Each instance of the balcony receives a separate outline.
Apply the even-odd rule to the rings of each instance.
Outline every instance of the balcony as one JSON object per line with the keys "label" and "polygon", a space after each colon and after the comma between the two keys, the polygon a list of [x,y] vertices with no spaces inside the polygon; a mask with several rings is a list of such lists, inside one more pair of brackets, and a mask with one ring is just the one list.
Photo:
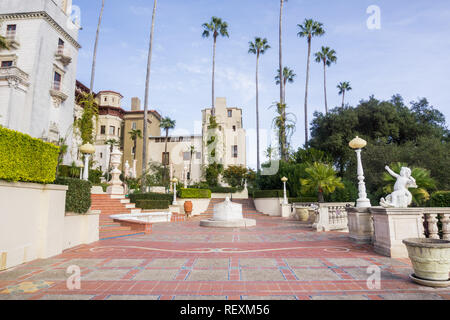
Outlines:
{"label": "balcony", "polygon": [[68,96],[64,93],[61,90],[61,82],[59,81],[54,81],[51,89],[50,90],[50,94],[52,97],[54,105],[57,109],[61,104],[61,103],[67,100]]}
{"label": "balcony", "polygon": [[3,81],[7,81],[9,86],[14,88],[16,89],[20,87],[22,91],[23,90],[26,91],[30,84],[29,83],[29,75],[16,66],[12,66],[8,67],[0,67],[0,82]]}
{"label": "balcony", "polygon": [[20,47],[20,43],[18,39],[15,31],[7,31],[5,38],[7,43],[11,50],[12,49],[17,49]]}
{"label": "balcony", "polygon": [[62,45],[58,46],[57,52],[55,54],[56,60],[61,62],[64,66],[66,66],[72,62],[72,58],[68,55],[67,50],[65,50],[64,46],[60,46]]}

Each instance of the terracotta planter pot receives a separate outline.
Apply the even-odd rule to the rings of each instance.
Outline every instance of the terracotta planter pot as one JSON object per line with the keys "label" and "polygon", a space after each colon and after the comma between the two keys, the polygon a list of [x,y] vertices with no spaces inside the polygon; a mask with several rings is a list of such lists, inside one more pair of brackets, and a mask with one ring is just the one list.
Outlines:
{"label": "terracotta planter pot", "polygon": [[432,281],[449,281],[450,263],[450,241],[446,240],[432,239],[407,239],[402,242],[406,245],[408,251],[409,257],[413,265],[415,276],[422,279]]}
{"label": "terracotta planter pot", "polygon": [[184,204],[184,210],[187,215],[190,215],[192,213],[193,209],[193,203],[190,201],[186,201]]}
{"label": "terracotta planter pot", "polygon": [[299,221],[303,222],[307,222],[309,219],[309,210],[306,208],[296,208],[296,214],[298,218]]}

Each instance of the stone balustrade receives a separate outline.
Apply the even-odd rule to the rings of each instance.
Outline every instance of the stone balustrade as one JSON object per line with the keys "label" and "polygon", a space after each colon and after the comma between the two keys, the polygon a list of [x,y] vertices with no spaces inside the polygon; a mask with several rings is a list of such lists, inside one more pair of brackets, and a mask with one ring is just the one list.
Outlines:
{"label": "stone balustrade", "polygon": [[316,216],[315,221],[312,227],[319,232],[336,230],[347,231],[348,229],[348,218],[346,208],[354,207],[354,203],[293,203],[294,208],[303,207],[307,207],[316,206]]}
{"label": "stone balustrade", "polygon": [[[450,208],[424,208],[423,213],[425,236],[432,239],[439,239],[450,240]],[[442,226],[441,234],[440,235],[438,223],[441,222]]]}

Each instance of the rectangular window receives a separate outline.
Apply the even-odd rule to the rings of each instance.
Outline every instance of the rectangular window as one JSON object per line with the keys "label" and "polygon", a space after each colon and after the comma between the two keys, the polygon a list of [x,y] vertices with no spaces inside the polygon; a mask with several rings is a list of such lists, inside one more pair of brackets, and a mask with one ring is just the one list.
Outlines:
{"label": "rectangular window", "polygon": [[200,160],[201,158],[201,152],[197,152],[196,154],[196,158]]}
{"label": "rectangular window", "polygon": [[61,39],[59,39],[58,44],[58,54],[63,54],[64,48],[64,41]]}
{"label": "rectangular window", "polygon": [[16,32],[17,25],[7,25],[6,38],[8,40],[15,40]]}
{"label": "rectangular window", "polygon": [[170,153],[168,152],[163,152],[162,155],[162,164],[165,165],[169,165],[169,157]]}
{"label": "rectangular window", "polygon": [[109,129],[109,134],[111,135],[115,135],[115,127],[114,126],[110,126]]}
{"label": "rectangular window", "polygon": [[234,132],[236,132],[236,126],[234,126],[232,127]]}
{"label": "rectangular window", "polygon": [[118,128],[118,135],[120,138],[121,132],[121,128]]}
{"label": "rectangular window", "polygon": [[53,89],[59,91],[61,90],[61,82],[62,76],[57,72],[54,73],[54,78]]}
{"label": "rectangular window", "polygon": [[136,130],[137,126],[136,122],[132,122],[132,129],[135,130]]}
{"label": "rectangular window", "polygon": [[106,135],[106,126],[102,125],[100,128],[100,134],[104,135],[105,133]]}
{"label": "rectangular window", "polygon": [[231,118],[232,116],[232,110],[228,110],[228,117]]}
{"label": "rectangular window", "polygon": [[184,152],[183,155],[183,160],[185,161],[189,161],[191,159],[190,154],[190,152]]}
{"label": "rectangular window", "polygon": [[100,153],[100,157],[102,160],[103,157],[103,153]]}
{"label": "rectangular window", "polygon": [[12,67],[13,65],[13,61],[2,61],[1,63],[1,67],[3,68]]}
{"label": "rectangular window", "polygon": [[232,148],[232,156],[233,158],[237,158],[238,156],[238,147],[237,145],[233,145]]}

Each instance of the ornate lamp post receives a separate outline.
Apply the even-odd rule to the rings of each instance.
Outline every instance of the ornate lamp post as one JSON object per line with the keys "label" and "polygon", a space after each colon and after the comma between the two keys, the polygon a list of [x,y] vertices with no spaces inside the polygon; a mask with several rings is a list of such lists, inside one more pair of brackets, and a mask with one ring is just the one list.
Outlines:
{"label": "ornate lamp post", "polygon": [[90,157],[94,152],[95,154],[95,148],[92,144],[88,143],[83,145],[82,145],[79,150],[85,155],[85,159],[83,176],[83,180],[87,181],[89,176],[89,161]]}
{"label": "ornate lamp post", "polygon": [[173,187],[174,193],[173,201],[172,205],[177,205],[176,195],[177,191],[176,188],[178,181],[178,179],[176,178],[174,178],[170,181],[173,183]]}
{"label": "ornate lamp post", "polygon": [[80,167],[80,180],[84,179],[83,178],[83,171],[84,165],[82,161],[81,160],[77,160],[76,163],[76,165],[79,169]]}
{"label": "ornate lamp post", "polygon": [[285,205],[289,204],[288,203],[286,188],[286,183],[288,180],[288,178],[284,177],[280,180],[283,182],[284,188],[284,195],[283,204]]}
{"label": "ornate lamp post", "polygon": [[359,208],[366,208],[371,207],[370,201],[367,197],[366,188],[364,180],[365,180],[363,168],[362,164],[361,155],[362,148],[366,147],[367,143],[366,141],[362,139],[357,136],[357,137],[350,142],[349,145],[352,149],[354,149],[357,155],[357,173],[359,182],[358,185],[359,196],[356,207]]}

